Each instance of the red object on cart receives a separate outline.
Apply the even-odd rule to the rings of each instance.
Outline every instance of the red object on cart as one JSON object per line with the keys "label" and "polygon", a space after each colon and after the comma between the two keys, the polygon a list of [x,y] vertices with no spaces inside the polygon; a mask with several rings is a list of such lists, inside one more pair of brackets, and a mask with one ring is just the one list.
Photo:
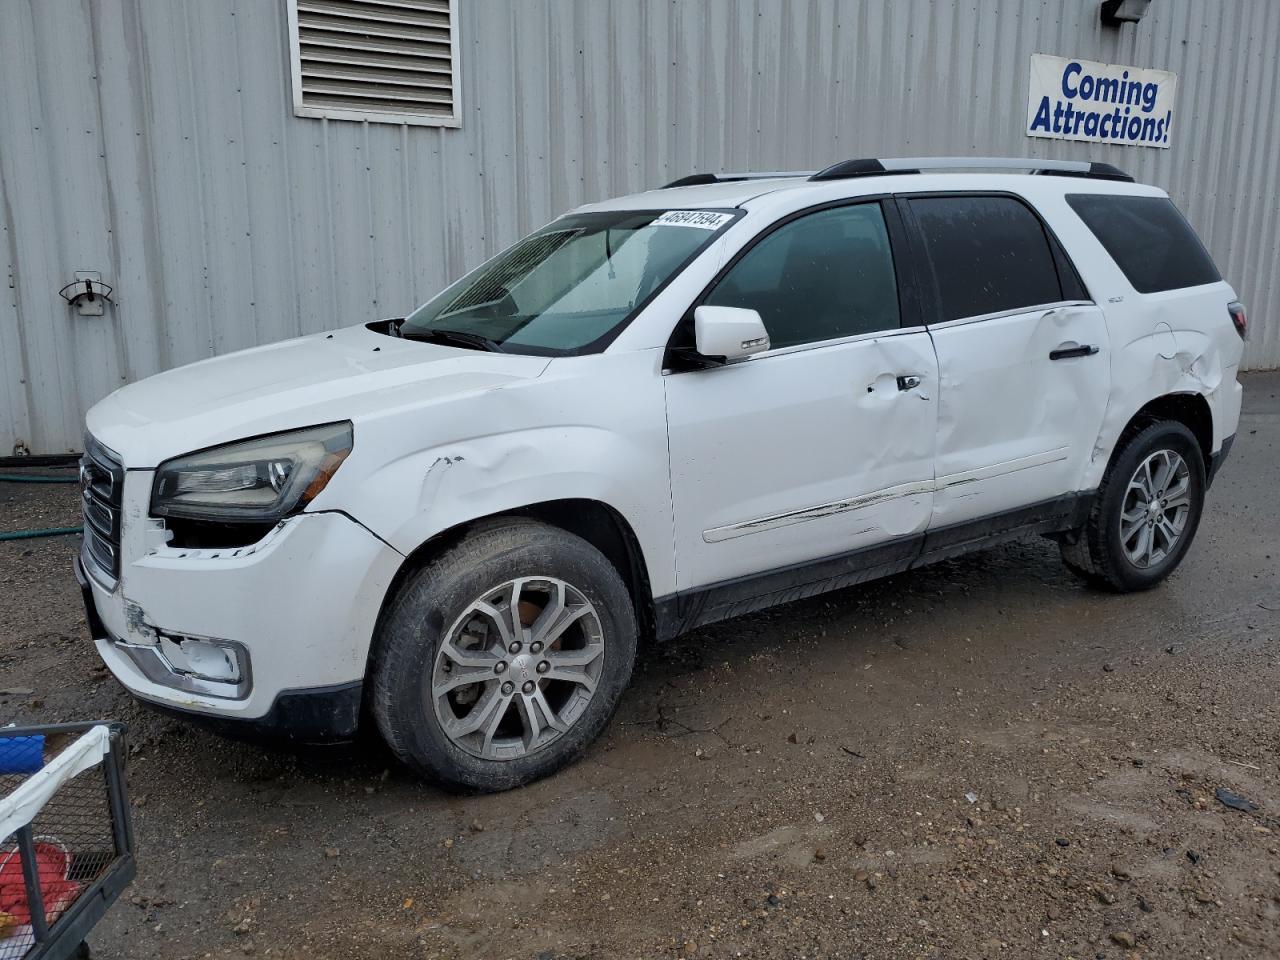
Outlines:
{"label": "red object on cart", "polygon": [[[38,841],[35,845],[36,868],[47,921],[51,924],[75,898],[81,889],[81,884],[67,879],[71,866],[71,855],[57,844]],[[0,861],[0,912],[10,915],[20,924],[31,923],[31,913],[25,886],[21,855],[16,847],[6,853]]]}

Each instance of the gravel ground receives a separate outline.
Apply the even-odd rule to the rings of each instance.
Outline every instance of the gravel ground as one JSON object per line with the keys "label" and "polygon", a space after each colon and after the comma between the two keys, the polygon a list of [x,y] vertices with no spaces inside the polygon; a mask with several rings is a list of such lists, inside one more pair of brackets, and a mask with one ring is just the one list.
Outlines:
{"label": "gravel ground", "polygon": [[[349,747],[287,752],[226,741],[139,709],[103,669],[88,642],[70,565],[77,537],[0,545],[0,723],[114,717],[131,725],[131,782],[140,847],[140,877],[91,937],[96,957],[466,958],[759,957],[1255,958],[1280,956],[1280,580],[1280,512],[1273,508],[1280,439],[1280,375],[1251,376],[1236,448],[1213,490],[1195,547],[1177,575],[1152,593],[1116,598],[1071,580],[1048,541],[1035,540],[716,626],[644,653],[616,722],[584,760],[556,777],[505,795],[457,798],[412,780],[373,739]],[[75,487],[0,484],[0,530],[76,523]],[[1244,795],[1259,809],[1238,813],[1215,799],[1219,787]]]}

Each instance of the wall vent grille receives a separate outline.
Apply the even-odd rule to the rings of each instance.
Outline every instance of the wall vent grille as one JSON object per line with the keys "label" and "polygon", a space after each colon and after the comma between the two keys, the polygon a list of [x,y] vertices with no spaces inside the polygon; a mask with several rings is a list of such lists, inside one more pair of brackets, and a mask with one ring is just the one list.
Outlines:
{"label": "wall vent grille", "polygon": [[459,125],[456,19],[456,0],[291,0],[289,7],[293,60],[295,111],[299,116],[452,126]]}

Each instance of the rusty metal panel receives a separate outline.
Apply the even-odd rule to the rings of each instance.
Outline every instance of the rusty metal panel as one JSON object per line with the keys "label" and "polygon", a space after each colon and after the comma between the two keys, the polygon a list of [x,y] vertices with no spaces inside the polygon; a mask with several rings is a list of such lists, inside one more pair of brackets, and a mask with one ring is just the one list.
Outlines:
{"label": "rusty metal panel", "polygon": [[[82,411],[120,383],[229,350],[405,311],[506,244],[578,203],[655,186],[695,170],[815,168],[854,155],[997,154],[1106,160],[1172,192],[1252,312],[1246,367],[1280,367],[1280,167],[1272,159],[1280,148],[1280,5],[1268,0],[1155,0],[1141,24],[1103,28],[1094,2],[787,0],[463,0],[458,4],[459,128],[295,117],[286,0],[10,0],[0,14],[0,247],[8,271],[0,271],[0,454],[78,450]],[[1174,138],[1169,150],[1035,139],[1024,136],[1029,61],[1038,52],[1170,70],[1179,75]],[[56,295],[78,270],[100,271],[117,293],[102,318],[80,317]]]}

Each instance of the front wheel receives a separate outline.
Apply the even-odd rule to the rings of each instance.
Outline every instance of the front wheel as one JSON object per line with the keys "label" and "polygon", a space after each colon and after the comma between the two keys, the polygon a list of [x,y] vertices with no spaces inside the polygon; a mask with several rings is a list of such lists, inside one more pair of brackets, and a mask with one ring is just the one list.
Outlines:
{"label": "front wheel", "polygon": [[1149,589],[1165,579],[1179,564],[1189,548],[1201,518],[1206,486],[1205,465],[1200,446],[1194,435],[1181,423],[1159,420],[1127,439],[1105,476],[1085,526],[1061,543],[1063,560],[1069,568],[1094,583],[1122,592]]}
{"label": "front wheel", "polygon": [[579,756],[608,723],[629,680],[636,652],[637,626],[629,593],[613,565],[591,544],[562,530],[529,520],[518,519],[479,526],[454,547],[402,583],[379,630],[373,662],[373,713],[388,744],[407,765],[450,787],[489,791],[507,789],[547,775]]}

